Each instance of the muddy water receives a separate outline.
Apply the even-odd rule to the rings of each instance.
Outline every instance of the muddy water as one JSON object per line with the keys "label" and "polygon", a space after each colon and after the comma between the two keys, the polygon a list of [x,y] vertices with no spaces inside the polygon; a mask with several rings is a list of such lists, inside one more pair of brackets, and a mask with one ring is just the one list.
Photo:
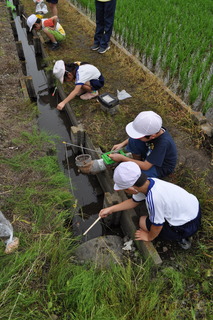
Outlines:
{"label": "muddy water", "polygon": [[[38,125],[40,129],[45,131],[49,134],[53,135],[57,135],[60,139],[55,139],[59,164],[64,173],[70,177],[70,188],[78,202],[82,212],[88,216],[94,215],[94,219],[97,218],[97,214],[103,205],[103,192],[100,187],[99,183],[95,176],[90,176],[79,173],[77,168],[75,165],[75,156],[70,148],[65,149],[65,144],[62,143],[63,141],[70,142],[69,129],[71,125],[65,112],[56,110],[56,106],[59,101],[57,90],[54,98],[50,92],[49,94],[46,76],[41,67],[39,59],[35,57],[34,48],[30,43],[32,39],[32,36],[26,33],[26,29],[21,27],[21,22],[19,17],[15,17],[15,21],[18,34],[18,40],[22,42],[26,63],[27,75],[32,76],[34,88],[37,95],[37,103],[40,113],[38,117]],[[78,227],[76,232],[84,230],[88,225],[92,223],[91,216],[88,222],[84,219],[77,217],[77,223]],[[102,234],[102,229],[99,221],[99,227],[90,231],[89,238],[87,235],[87,240],[91,238]]]}

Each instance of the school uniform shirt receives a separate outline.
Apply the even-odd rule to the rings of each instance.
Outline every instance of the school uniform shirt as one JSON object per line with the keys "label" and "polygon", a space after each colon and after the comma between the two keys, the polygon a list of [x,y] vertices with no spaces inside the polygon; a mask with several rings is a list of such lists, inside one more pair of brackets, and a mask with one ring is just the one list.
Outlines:
{"label": "school uniform shirt", "polygon": [[150,184],[148,189],[147,196],[142,193],[134,194],[132,197],[133,201],[139,202],[145,199],[150,221],[153,224],[157,226],[162,226],[166,220],[170,226],[180,226],[196,218],[198,214],[199,208],[199,203],[197,198],[192,194],[191,194],[184,189],[174,184],[155,178],[149,178]]}
{"label": "school uniform shirt", "polygon": [[[47,27],[47,28],[49,27],[53,28],[54,26],[53,20],[50,18],[48,19],[41,19],[42,25],[42,27],[43,29]],[[55,29],[55,31],[58,31],[61,35],[65,36],[65,32],[63,28],[60,23],[57,22]]]}
{"label": "school uniform shirt", "polygon": [[168,131],[164,128],[163,127],[164,133],[155,139],[154,139],[147,143],[148,149],[149,149],[146,158],[146,160],[156,166],[157,171],[158,171],[160,176],[165,176],[171,173],[174,169],[176,165],[177,157],[177,152],[175,143]]}
{"label": "school uniform shirt", "polygon": [[84,64],[79,66],[76,72],[76,77],[75,84],[78,85],[82,85],[86,83],[87,81],[94,80],[98,80],[101,75],[101,72],[94,66],[90,64]]}
{"label": "school uniform shirt", "polygon": [[136,154],[141,154],[143,158],[152,164],[156,168],[158,177],[163,177],[168,175],[173,172],[176,165],[177,157],[177,151],[175,143],[169,132],[164,128],[160,128],[165,132],[156,138],[147,142],[142,141],[138,139],[129,138],[128,144],[126,148],[127,151]]}

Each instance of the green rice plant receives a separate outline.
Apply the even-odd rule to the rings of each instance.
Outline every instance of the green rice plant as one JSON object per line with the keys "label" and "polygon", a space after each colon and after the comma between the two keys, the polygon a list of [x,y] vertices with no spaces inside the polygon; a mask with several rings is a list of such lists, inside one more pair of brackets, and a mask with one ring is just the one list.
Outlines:
{"label": "green rice plant", "polygon": [[[142,1],[138,0],[131,2],[123,0],[117,3],[114,28],[116,33],[121,33],[124,41],[129,48],[135,46],[135,50],[141,55],[145,54],[152,59],[155,65],[157,60],[162,61],[161,68],[165,71],[169,70],[172,77],[179,75],[179,80],[183,90],[189,87],[190,81],[187,81],[187,75],[189,71],[193,67],[192,77],[194,72],[198,81],[192,87],[191,92],[189,97],[190,101],[194,101],[195,97],[201,95],[203,86],[202,75],[208,67],[203,63],[208,57],[211,52],[212,25],[211,21],[211,13],[213,9],[212,1],[208,0],[204,2],[200,0],[185,2],[181,0],[177,2],[172,0],[168,1],[164,0],[160,2],[156,0],[150,1],[146,0]],[[80,4],[90,5],[91,0],[78,0]],[[159,48],[159,39],[161,42],[161,51]],[[159,51],[163,57],[158,57]],[[173,53],[171,47],[175,47]],[[125,33],[121,32],[126,28]],[[209,97],[210,92],[206,91]]]}
{"label": "green rice plant", "polygon": [[192,83],[191,89],[189,95],[189,100],[190,104],[193,104],[198,97],[199,95],[199,87],[196,83]]}

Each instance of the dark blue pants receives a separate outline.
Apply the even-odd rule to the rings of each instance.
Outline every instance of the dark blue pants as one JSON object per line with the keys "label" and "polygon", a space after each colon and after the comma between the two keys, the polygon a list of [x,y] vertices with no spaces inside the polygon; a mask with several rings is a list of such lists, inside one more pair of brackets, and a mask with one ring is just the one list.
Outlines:
{"label": "dark blue pants", "polygon": [[98,45],[102,48],[107,48],[109,43],[113,28],[114,17],[116,5],[116,0],[113,0],[105,2],[97,1],[98,0],[95,1],[96,11],[96,29],[94,39],[94,45]]}
{"label": "dark blue pants", "polygon": [[[177,241],[181,241],[184,238],[188,238],[190,237],[197,232],[201,225],[201,210],[199,206],[199,211],[197,217],[183,225],[179,226],[170,226],[167,221],[165,222],[161,231],[159,235],[158,234],[158,238],[165,240]],[[151,221],[150,223],[149,217],[147,217],[146,222],[146,226],[149,231],[150,231],[151,225]]]}

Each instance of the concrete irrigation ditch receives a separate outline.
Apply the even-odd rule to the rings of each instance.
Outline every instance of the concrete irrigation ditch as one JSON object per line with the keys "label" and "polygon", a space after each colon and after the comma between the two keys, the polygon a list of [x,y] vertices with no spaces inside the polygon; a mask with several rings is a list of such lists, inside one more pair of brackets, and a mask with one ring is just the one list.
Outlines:
{"label": "concrete irrigation ditch", "polygon": [[[95,149],[95,147],[81,124],[79,127],[79,123],[75,116],[75,114],[69,104],[66,104],[66,110],[67,114],[70,120],[73,125],[71,128],[71,141],[73,141],[77,144],[81,144],[88,148]],[[111,175],[108,171],[97,176],[101,185],[103,189],[106,193],[105,198],[105,202],[108,206],[111,203],[115,203],[124,199],[125,195],[122,193],[115,196],[112,192],[112,184]],[[126,212],[128,213],[122,214],[121,223],[123,229],[128,235],[133,236],[135,229],[134,219],[136,216],[135,212]],[[151,255],[156,263],[160,263],[161,261],[154,248],[151,243],[145,243],[140,242],[139,248],[146,256]],[[46,59],[46,53],[42,44],[42,38],[38,37],[34,34],[34,41],[35,51],[37,54],[41,54]],[[35,98],[31,85],[26,77],[26,85],[29,89],[29,93],[32,99]],[[59,94],[62,100],[65,95],[64,89],[60,86],[58,86]],[[48,76],[49,84],[51,87],[54,82],[50,73]],[[203,119],[201,122],[201,126],[205,122],[206,125],[207,121]],[[93,152],[92,156],[98,159],[99,154],[94,155]],[[23,12],[23,7],[19,8],[19,12]],[[144,72],[149,72],[145,67]],[[130,55],[131,58],[136,59]]]}

